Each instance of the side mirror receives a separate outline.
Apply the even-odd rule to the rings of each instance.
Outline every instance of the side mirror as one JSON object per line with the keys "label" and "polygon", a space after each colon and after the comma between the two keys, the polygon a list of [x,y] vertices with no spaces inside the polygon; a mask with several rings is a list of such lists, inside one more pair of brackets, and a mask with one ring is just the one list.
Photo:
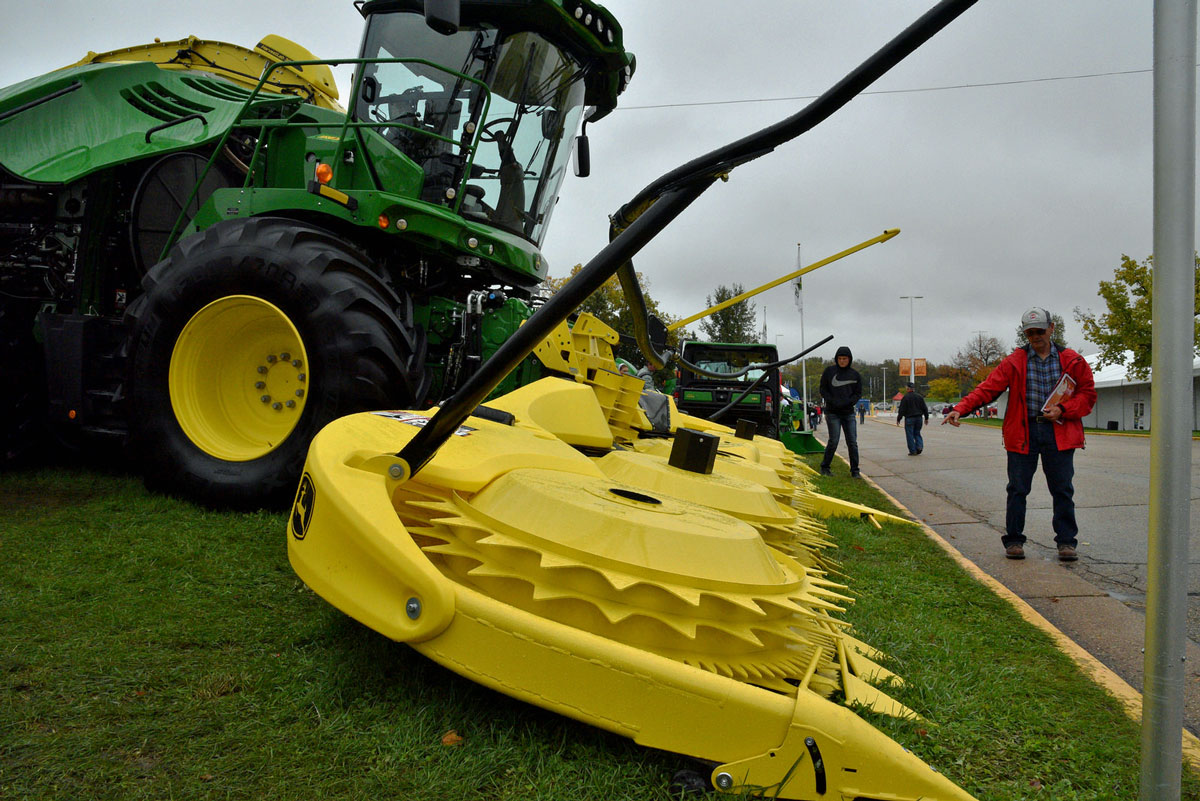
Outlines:
{"label": "side mirror", "polygon": [[555,140],[560,138],[562,130],[562,115],[556,109],[550,108],[546,108],[540,115],[540,125],[543,138],[549,140]]}
{"label": "side mirror", "polygon": [[377,79],[373,75],[369,75],[363,78],[361,92],[362,100],[369,104],[374,103],[378,97],[379,89],[379,84]]}
{"label": "side mirror", "polygon": [[582,134],[575,139],[573,152],[574,162],[574,172],[577,177],[584,178],[590,176],[590,148],[586,134]]}
{"label": "side mirror", "polygon": [[427,25],[434,30],[445,35],[449,35],[457,32],[459,28],[460,16],[460,0],[424,0],[424,12]]}

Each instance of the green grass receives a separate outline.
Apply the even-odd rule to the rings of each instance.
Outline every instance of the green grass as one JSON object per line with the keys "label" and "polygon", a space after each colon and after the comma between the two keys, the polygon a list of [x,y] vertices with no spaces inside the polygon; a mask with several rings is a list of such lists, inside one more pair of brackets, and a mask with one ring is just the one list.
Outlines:
{"label": "green grass", "polygon": [[[665,783],[682,761],[515,701],[465,681],[343,616],[305,588],[286,562],[283,515],[215,513],[146,493],[134,479],[83,472],[54,471],[0,476],[0,631],[0,799],[493,799],[666,798]],[[452,729],[465,739],[459,746],[443,746],[441,737]]]}
{"label": "green grass", "polygon": [[[668,778],[688,761],[646,749],[475,686],[349,620],[306,589],[287,565],[283,515],[217,513],[146,493],[135,479],[80,468],[0,473],[0,773],[0,799],[665,799]],[[876,717],[873,722],[985,801],[1016,799],[1123,799],[1137,796],[1138,733],[1113,700],[1091,684],[1050,643],[910,526],[888,526],[881,532],[854,520],[831,525],[856,603],[848,613],[862,638],[892,655],[889,664],[910,683],[892,694],[927,717],[920,725]],[[836,477],[821,480],[823,490],[882,508],[891,507],[866,484]],[[442,745],[442,736],[452,729],[464,738],[457,746]],[[1200,787],[1188,776],[1185,798],[1200,799]]]}

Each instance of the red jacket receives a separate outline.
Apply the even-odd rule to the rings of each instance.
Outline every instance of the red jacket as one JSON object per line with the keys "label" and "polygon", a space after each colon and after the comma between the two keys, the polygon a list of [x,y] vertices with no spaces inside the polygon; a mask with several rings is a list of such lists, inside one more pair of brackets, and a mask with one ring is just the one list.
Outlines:
{"label": "red jacket", "polygon": [[[1003,443],[1007,451],[1029,454],[1029,413],[1026,406],[1026,385],[1028,348],[1019,348],[1003,360],[976,388],[953,408],[963,416],[994,400],[1007,389],[1009,398],[1002,426]],[[1074,393],[1062,403],[1064,424],[1054,426],[1056,443],[1060,451],[1085,447],[1082,420],[1092,409],[1097,398],[1091,369],[1084,358],[1072,349],[1059,348],[1059,358],[1063,373],[1071,376],[1076,382]]]}

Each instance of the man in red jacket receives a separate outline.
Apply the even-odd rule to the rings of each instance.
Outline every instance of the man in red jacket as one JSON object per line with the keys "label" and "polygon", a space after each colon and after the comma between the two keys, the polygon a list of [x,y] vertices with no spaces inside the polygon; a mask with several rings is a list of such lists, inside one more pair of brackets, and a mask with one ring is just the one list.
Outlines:
{"label": "man in red jacket", "polygon": [[[1042,308],[1033,308],[1022,314],[1021,327],[1030,343],[1007,357],[942,420],[959,427],[959,418],[992,401],[1009,389],[1009,398],[1002,426],[1002,436],[1008,459],[1006,531],[1002,538],[1008,559],[1024,559],[1026,501],[1039,458],[1053,502],[1053,528],[1060,561],[1076,561],[1077,528],[1073,498],[1073,449],[1085,447],[1082,421],[1097,400],[1092,373],[1085,359],[1072,349],[1058,347],[1051,341],[1054,328],[1050,313]],[[1042,409],[1064,375],[1075,381],[1071,394],[1048,408]]]}

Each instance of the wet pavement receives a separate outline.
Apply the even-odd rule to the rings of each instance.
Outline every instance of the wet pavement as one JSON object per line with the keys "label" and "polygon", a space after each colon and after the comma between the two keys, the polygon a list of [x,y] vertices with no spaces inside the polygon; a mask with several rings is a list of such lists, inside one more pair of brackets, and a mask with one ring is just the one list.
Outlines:
{"label": "wet pavement", "polygon": [[[1079,535],[1079,561],[1059,563],[1051,526],[1051,499],[1039,468],[1027,505],[1025,561],[1006,560],[1001,542],[1005,516],[1006,459],[998,428],[968,425],[942,426],[936,414],[924,429],[925,449],[919,456],[908,456],[903,428],[887,417],[868,418],[859,428],[861,471],[986,573],[1005,585],[1055,626],[1137,690],[1142,689],[1148,537],[1150,438],[1088,434],[1086,449],[1076,453],[1074,486]],[[1199,442],[1192,441],[1192,506],[1188,577],[1188,665],[1185,688],[1185,725],[1194,733],[1200,733],[1200,599],[1200,490]],[[848,468],[835,462],[835,472]],[[843,442],[838,454],[847,454]]]}

